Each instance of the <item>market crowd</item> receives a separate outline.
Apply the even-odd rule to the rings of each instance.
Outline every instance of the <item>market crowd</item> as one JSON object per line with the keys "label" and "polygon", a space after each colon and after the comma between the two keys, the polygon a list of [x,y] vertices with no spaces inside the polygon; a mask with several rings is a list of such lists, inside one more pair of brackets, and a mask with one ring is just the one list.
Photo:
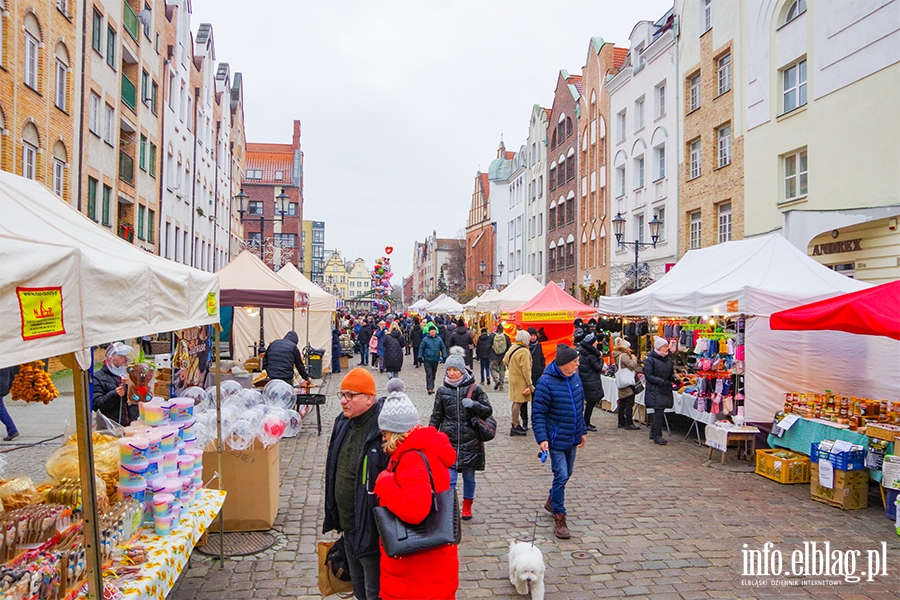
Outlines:
{"label": "market crowd", "polygon": [[[543,508],[554,517],[554,534],[561,539],[570,539],[565,502],[565,488],[575,469],[577,451],[597,428],[591,422],[592,414],[604,396],[600,375],[629,375],[617,378],[619,429],[640,430],[633,415],[636,386],[645,386],[645,405],[654,412],[649,434],[652,443],[663,445],[662,428],[664,410],[673,406],[673,391],[679,387],[667,340],[653,337],[651,350],[641,364],[624,336],[609,336],[602,322],[575,320],[572,344],[562,343],[545,353],[543,329],[508,330],[499,324],[490,332],[483,326],[476,334],[463,319],[410,315],[338,315],[334,351],[359,356],[359,363],[342,378],[339,395],[342,412],[335,421],[326,461],[325,519],[322,532],[337,531],[342,535],[333,549],[335,560],[347,565],[354,595],[360,599],[421,597],[454,599],[458,586],[457,545],[444,543],[407,556],[386,550],[394,546],[393,531],[378,524],[385,511],[414,526],[435,515],[436,498],[449,490],[455,495],[460,477],[463,489],[460,517],[465,521],[473,518],[477,484],[476,473],[485,469],[485,448],[498,429],[486,388],[504,392],[512,403],[509,436],[528,437],[529,424],[543,462],[549,460],[553,476]],[[399,376],[407,356],[407,370],[423,368],[428,395],[435,395],[431,415],[419,415]],[[372,372],[375,368],[389,377],[385,395],[379,395]]]}

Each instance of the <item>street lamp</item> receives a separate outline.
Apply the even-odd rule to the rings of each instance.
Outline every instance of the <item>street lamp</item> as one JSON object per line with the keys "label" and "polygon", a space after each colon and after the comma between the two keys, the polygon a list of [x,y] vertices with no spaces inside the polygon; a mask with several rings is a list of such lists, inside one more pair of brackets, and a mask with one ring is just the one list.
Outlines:
{"label": "street lamp", "polygon": [[498,266],[498,286],[499,284],[499,279],[503,277],[502,276],[504,269],[504,264],[501,260]]}
{"label": "street lamp", "polygon": [[[264,216],[264,210],[259,216],[260,237],[259,242],[259,249],[260,259],[265,263],[264,246],[264,222],[283,222],[283,217],[286,213],[285,207],[285,203],[289,198],[282,186],[281,193],[276,196],[276,202],[274,212],[275,217],[267,220]],[[242,224],[245,219],[245,213],[250,214],[249,199],[249,194],[248,196],[242,187],[239,193],[234,197],[238,202],[240,218]],[[261,306],[259,315],[260,323],[260,338],[258,348],[258,353],[261,354],[265,352],[264,331],[264,311]],[[247,219],[249,220],[255,218],[255,215]]]}
{"label": "street lamp", "polygon": [[588,300],[592,300],[588,296],[588,289],[592,281],[592,276],[586,269],[583,278],[583,284],[582,284],[585,289],[585,296],[588,297]]}
{"label": "street lamp", "polygon": [[633,242],[623,242],[626,219],[619,212],[612,220],[615,237],[619,245],[626,247],[633,247],[635,252],[634,275],[634,292],[638,291],[639,287],[639,251],[646,248],[651,247],[655,248],[656,244],[659,239],[659,233],[662,223],[655,214],[653,219],[648,224],[652,242],[649,244],[636,240]]}

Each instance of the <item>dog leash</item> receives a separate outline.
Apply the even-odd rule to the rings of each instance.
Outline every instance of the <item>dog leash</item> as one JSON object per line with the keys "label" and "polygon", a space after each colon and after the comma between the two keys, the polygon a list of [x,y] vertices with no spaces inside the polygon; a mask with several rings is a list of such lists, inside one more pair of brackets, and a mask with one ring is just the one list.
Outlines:
{"label": "dog leash", "polygon": [[532,538],[531,542],[531,546],[534,547],[536,533],[536,529],[538,516],[538,511],[536,508],[534,523]]}

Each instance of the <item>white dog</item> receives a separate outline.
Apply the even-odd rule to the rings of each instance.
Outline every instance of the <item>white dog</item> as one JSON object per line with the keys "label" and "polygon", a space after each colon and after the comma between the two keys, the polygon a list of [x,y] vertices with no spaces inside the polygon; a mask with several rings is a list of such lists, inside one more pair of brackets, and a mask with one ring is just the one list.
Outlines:
{"label": "white dog", "polygon": [[544,600],[544,577],[545,567],[541,550],[529,542],[519,542],[511,541],[509,553],[509,573],[510,581],[515,587],[518,594],[526,596],[530,583],[532,600]]}

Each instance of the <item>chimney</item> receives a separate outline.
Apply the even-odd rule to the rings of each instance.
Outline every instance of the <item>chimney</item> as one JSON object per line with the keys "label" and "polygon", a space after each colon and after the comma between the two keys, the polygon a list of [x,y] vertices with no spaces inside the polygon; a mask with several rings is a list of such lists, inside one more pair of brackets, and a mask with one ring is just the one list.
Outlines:
{"label": "chimney", "polygon": [[293,132],[292,145],[293,149],[299,149],[300,147],[301,124],[300,120],[293,120]]}

